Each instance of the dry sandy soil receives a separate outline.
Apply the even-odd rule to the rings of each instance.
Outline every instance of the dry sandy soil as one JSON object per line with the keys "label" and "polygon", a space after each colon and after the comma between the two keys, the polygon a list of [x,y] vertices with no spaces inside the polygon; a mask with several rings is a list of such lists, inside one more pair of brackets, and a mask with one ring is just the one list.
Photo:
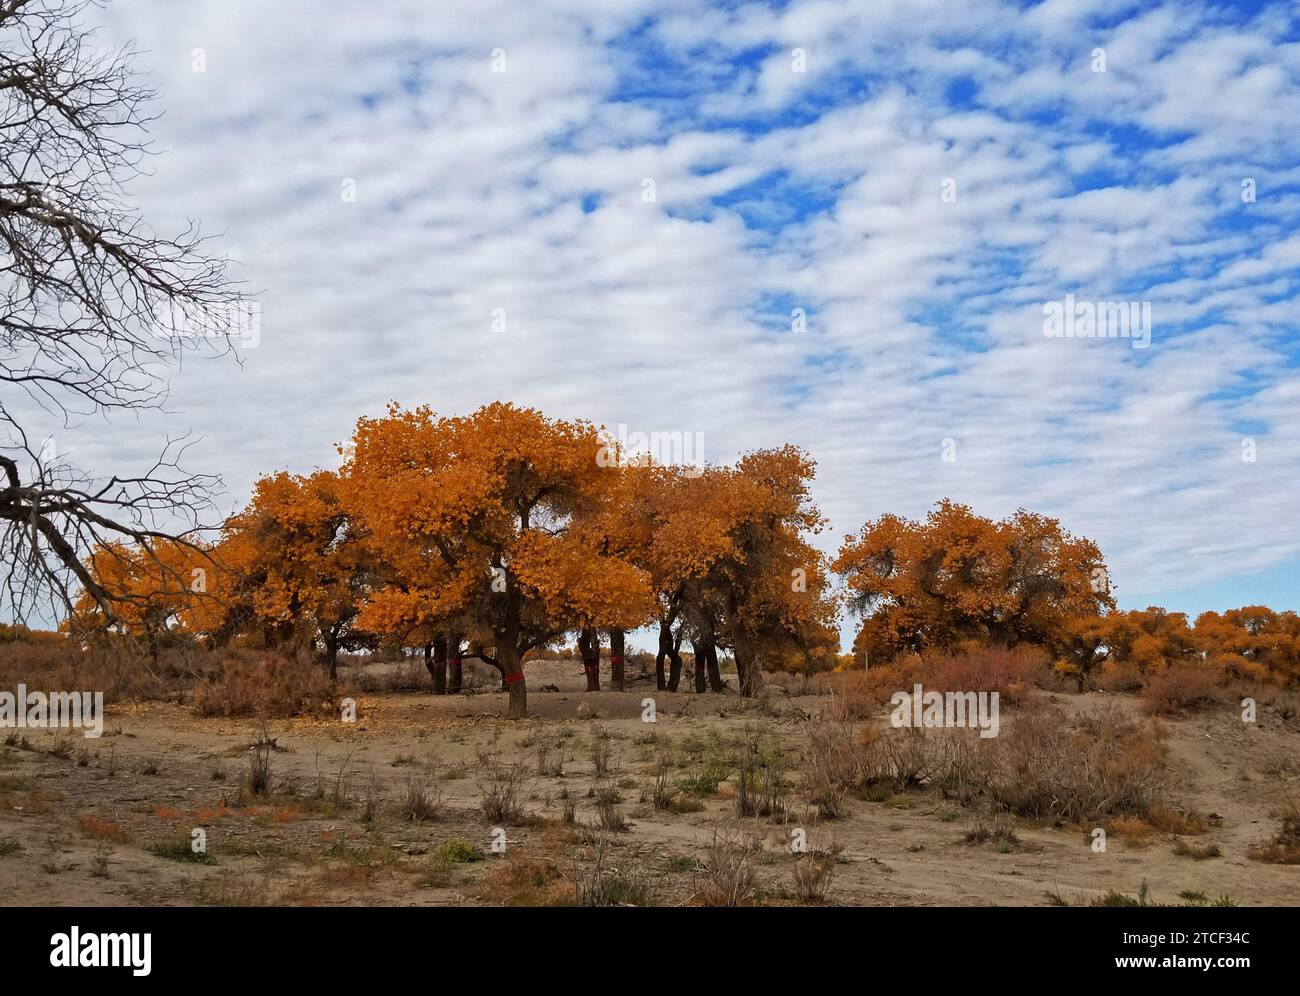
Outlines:
{"label": "dry sandy soil", "polygon": [[[360,694],[358,722],[271,721],[272,797],[250,799],[242,788],[259,730],[255,720],[197,719],[186,706],[157,703],[111,705],[101,740],[27,730],[27,740],[0,748],[0,902],[11,905],[338,904],[451,905],[538,901],[591,872],[597,839],[608,837],[603,864],[639,877],[662,905],[695,902],[703,874],[697,866],[716,832],[747,834],[762,845],[754,860],[759,901],[776,905],[793,903],[790,829],[804,827],[812,850],[840,846],[829,901],[841,905],[1038,905],[1087,903],[1113,889],[1133,895],[1145,880],[1154,902],[1179,903],[1182,892],[1229,898],[1239,905],[1300,905],[1300,867],[1263,864],[1245,856],[1277,828],[1277,803],[1300,792],[1300,724],[1263,713],[1253,726],[1225,707],[1166,723],[1179,803],[1212,818],[1209,829],[1188,841],[1218,847],[1222,856],[1201,860],[1175,854],[1169,833],[1128,840],[1112,833],[1106,853],[1093,853],[1086,828],[1018,824],[1016,849],[963,842],[973,815],[930,791],[910,791],[875,802],[850,798],[845,818],[818,822],[807,812],[797,784],[808,716],[818,716],[826,700],[776,691],[765,706],[727,695],[655,694],[652,680],[633,681],[625,693],[584,693],[579,661],[530,663],[530,719],[504,722],[504,695],[494,691],[445,698],[422,692]],[[748,727],[780,746],[789,760],[791,810],[785,823],[735,817],[734,772],[694,813],[657,810],[642,798],[653,784],[657,753],[670,742],[680,760],[674,782],[697,774],[704,759],[721,754]],[[530,824],[506,828],[506,854],[491,854],[491,826],[480,810],[483,757],[528,766],[523,798]],[[609,736],[628,830],[607,835],[594,832],[592,736]],[[400,804],[410,778],[435,786],[442,798],[436,818],[416,824],[401,816]],[[149,849],[160,841],[187,841],[194,827],[207,832],[207,864],[160,855]],[[434,857],[441,843],[461,837],[487,852],[483,860],[449,864]],[[1068,711],[1114,702],[1136,712],[1137,698],[1094,693],[1055,696]],[[547,743],[563,774],[539,773],[538,749]],[[369,828],[363,820],[367,793],[379,791],[378,813]],[[656,697],[657,723],[642,722],[642,698]],[[576,823],[562,822],[565,797],[576,802]]]}

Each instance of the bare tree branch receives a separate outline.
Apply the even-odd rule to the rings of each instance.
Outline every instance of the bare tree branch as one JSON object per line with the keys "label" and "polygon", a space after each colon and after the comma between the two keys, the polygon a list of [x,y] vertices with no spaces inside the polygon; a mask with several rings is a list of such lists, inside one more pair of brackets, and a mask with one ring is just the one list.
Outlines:
{"label": "bare tree branch", "polygon": [[0,3],[0,393],[0,552],[0,609],[20,619],[40,601],[67,609],[78,586],[92,597],[110,619],[117,593],[106,591],[82,566],[89,552],[106,542],[127,540],[148,548],[153,540],[198,530],[219,479],[185,474],[178,465],[186,442],[170,439],[155,465],[140,476],[97,479],[31,446],[13,399],[20,390],[44,414],[69,425],[77,416],[160,407],[168,394],[164,374],[189,349],[229,354],[248,325],[250,308],[226,277],[226,260],[210,255],[196,225],[173,237],[158,236],[139,218],[125,196],[125,185],[143,172],[153,92],[132,73],[133,49],[105,52],[81,19],[98,0],[5,0]]}

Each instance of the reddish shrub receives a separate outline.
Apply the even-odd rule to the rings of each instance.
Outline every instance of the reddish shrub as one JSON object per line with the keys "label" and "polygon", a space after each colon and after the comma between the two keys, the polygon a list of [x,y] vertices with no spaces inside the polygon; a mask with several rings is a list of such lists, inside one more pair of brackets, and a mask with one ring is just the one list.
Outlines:
{"label": "reddish shrub", "polygon": [[1194,665],[1182,665],[1151,672],[1145,676],[1142,691],[1142,707],[1150,715],[1176,715],[1213,701],[1216,696],[1216,688],[1210,671]]}
{"label": "reddish shrub", "polygon": [[1037,649],[1019,648],[1013,650],[1001,647],[988,647],[957,655],[931,654],[923,657],[913,677],[928,689],[942,692],[974,691],[998,692],[1002,703],[1012,704],[1021,701],[1047,671],[1047,657]]}

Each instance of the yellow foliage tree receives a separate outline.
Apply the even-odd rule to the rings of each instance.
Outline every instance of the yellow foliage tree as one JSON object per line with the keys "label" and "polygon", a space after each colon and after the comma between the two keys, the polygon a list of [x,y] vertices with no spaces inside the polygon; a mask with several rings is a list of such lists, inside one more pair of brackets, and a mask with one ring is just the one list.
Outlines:
{"label": "yellow foliage tree", "polygon": [[527,715],[523,655],[566,632],[592,625],[625,628],[640,624],[653,610],[648,575],[624,558],[592,547],[576,524],[599,509],[621,485],[621,469],[597,458],[604,444],[591,423],[550,420],[534,410],[496,402],[464,417],[437,417],[427,406],[409,410],[393,404],[385,418],[361,418],[346,454],[342,485],[347,507],[363,526],[386,583],[367,599],[360,619],[365,628],[387,633],[464,618],[491,640],[492,655],[479,648],[478,655],[500,670],[509,690],[508,717]]}
{"label": "yellow foliage tree", "polygon": [[332,680],[336,674],[338,650],[350,642],[371,571],[356,523],[342,507],[338,474],[321,470],[306,477],[279,473],[258,480],[250,504],[227,521],[218,556],[231,584],[222,594],[229,602],[247,605],[252,625],[261,626],[267,644],[318,640]]}

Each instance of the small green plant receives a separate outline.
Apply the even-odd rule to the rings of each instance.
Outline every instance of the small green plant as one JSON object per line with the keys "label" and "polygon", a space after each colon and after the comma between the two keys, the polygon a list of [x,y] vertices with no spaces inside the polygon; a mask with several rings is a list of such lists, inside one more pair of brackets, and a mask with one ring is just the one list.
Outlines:
{"label": "small green plant", "polygon": [[452,837],[442,843],[434,853],[435,859],[452,863],[470,863],[483,860],[485,855],[481,848],[469,841],[459,837]]}
{"label": "small green plant", "polygon": [[687,794],[698,798],[715,795],[722,781],[727,775],[729,770],[722,762],[712,761],[706,763],[697,773],[679,782],[679,788]]}
{"label": "small green plant", "polygon": [[176,861],[208,865],[217,864],[216,859],[204,848],[196,850],[189,834],[180,833],[158,838],[148,845],[147,850],[157,856]]}

